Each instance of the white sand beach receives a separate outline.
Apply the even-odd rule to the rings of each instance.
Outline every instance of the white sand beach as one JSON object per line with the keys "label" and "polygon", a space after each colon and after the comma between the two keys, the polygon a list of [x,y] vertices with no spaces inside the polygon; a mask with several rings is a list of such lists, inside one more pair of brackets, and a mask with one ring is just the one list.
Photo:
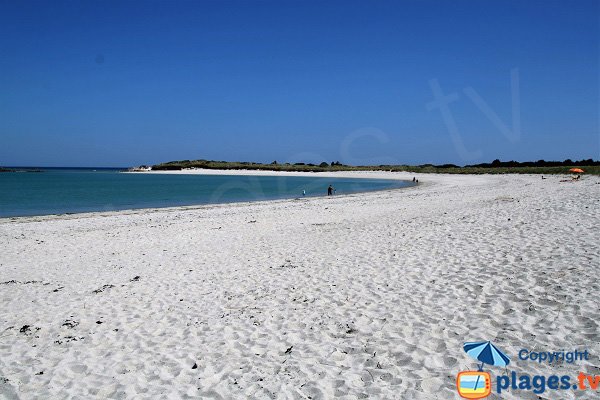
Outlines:
{"label": "white sand beach", "polygon": [[[185,398],[242,399],[455,399],[455,375],[478,365],[462,349],[464,341],[491,341],[512,357],[508,372],[576,377],[579,372],[600,375],[599,283],[600,261],[600,177],[585,176],[578,182],[559,182],[565,176],[511,175],[417,175],[420,186],[397,190],[340,196],[219,205],[58,216],[0,219],[0,399]],[[521,348],[539,351],[589,350],[590,360],[551,365],[517,359]],[[509,390],[490,399],[555,399],[594,398],[599,392],[547,391],[543,394]],[[339,176],[412,179],[412,173],[335,173]],[[485,367],[494,377],[506,372],[504,368]]]}

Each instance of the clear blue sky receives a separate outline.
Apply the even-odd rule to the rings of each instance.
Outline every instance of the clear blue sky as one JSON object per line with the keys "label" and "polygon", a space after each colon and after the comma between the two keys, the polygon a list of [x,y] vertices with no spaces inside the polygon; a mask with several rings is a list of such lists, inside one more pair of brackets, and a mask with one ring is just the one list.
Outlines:
{"label": "clear blue sky", "polygon": [[[16,1],[2,0],[0,4],[0,165],[81,166],[125,166],[181,159],[315,162],[338,160],[349,163],[476,163],[495,159],[538,160],[600,158],[599,110],[599,1],[285,1]],[[433,103],[435,85],[449,101]],[[520,113],[520,130],[513,126],[513,109]],[[518,103],[513,107],[512,97],[518,87]]]}

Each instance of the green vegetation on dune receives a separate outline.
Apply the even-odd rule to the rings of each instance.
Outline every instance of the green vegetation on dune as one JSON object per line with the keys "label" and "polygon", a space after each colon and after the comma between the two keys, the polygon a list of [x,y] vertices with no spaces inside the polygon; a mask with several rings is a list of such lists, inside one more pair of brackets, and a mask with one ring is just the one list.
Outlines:
{"label": "green vegetation on dune", "polygon": [[282,171],[320,172],[327,171],[342,171],[367,169],[376,167],[357,167],[344,165],[338,162],[326,163],[324,162],[318,165],[309,163],[298,163],[292,164],[288,163],[280,164],[275,161],[269,164],[249,162],[233,162],[205,160],[184,160],[182,161],[173,161],[152,166],[152,170],[178,170],[190,168],[216,169],[223,170],[259,170]]}
{"label": "green vegetation on dune", "polygon": [[204,160],[187,160],[166,162],[152,166],[152,170],[177,170],[194,168],[230,170],[258,170],[281,171],[314,172],[347,171],[384,171],[424,173],[473,174],[506,174],[510,173],[527,174],[570,174],[569,168],[582,168],[586,174],[600,175],[600,161],[589,160],[573,161],[569,160],[561,161],[547,161],[541,160],[534,162],[517,162],[513,161],[503,162],[496,160],[494,162],[461,167],[453,164],[437,165],[427,164],[415,166],[405,165],[350,166],[336,162],[315,164],[307,163],[288,163],[280,164],[275,161],[269,164],[249,162],[235,162]]}

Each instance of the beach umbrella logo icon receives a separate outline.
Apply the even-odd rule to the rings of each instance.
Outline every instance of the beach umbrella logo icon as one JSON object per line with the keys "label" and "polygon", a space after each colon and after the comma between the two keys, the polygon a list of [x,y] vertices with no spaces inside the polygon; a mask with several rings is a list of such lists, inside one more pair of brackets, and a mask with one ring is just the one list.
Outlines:
{"label": "beach umbrella logo icon", "polygon": [[484,364],[506,367],[510,362],[510,358],[507,356],[489,341],[486,342],[466,342],[463,347],[465,352],[470,356],[482,363],[479,369],[482,370]]}
{"label": "beach umbrella logo icon", "polygon": [[483,366],[487,364],[495,366],[507,366],[511,359],[489,341],[485,342],[466,342],[463,347],[467,354],[481,363],[478,367],[478,371],[463,371],[458,374],[456,382],[458,392],[461,397],[468,399],[481,399],[490,395],[491,391],[491,377],[489,373],[483,371]]}

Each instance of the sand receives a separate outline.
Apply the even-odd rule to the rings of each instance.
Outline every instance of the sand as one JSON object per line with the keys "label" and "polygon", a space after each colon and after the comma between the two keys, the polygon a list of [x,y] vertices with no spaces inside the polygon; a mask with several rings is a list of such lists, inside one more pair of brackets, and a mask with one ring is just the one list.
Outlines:
{"label": "sand", "polygon": [[[204,398],[227,399],[264,398],[296,399],[321,398],[456,399],[455,378],[459,371],[476,368],[476,362],[462,351],[463,342],[490,340],[513,358],[508,368],[486,367],[494,376],[509,372],[578,376],[579,371],[600,375],[599,291],[600,249],[600,178],[587,176],[578,182],[560,183],[561,178],[520,175],[490,176],[418,175],[421,185],[412,188],[344,196],[210,206],[8,219],[0,220],[0,398]],[[539,351],[589,350],[590,360],[552,365],[517,359],[521,348]],[[540,394],[541,399],[594,398],[594,394],[570,390]],[[491,399],[538,399],[531,391],[508,391]],[[335,175],[409,178],[413,175],[398,173],[343,173]]]}

